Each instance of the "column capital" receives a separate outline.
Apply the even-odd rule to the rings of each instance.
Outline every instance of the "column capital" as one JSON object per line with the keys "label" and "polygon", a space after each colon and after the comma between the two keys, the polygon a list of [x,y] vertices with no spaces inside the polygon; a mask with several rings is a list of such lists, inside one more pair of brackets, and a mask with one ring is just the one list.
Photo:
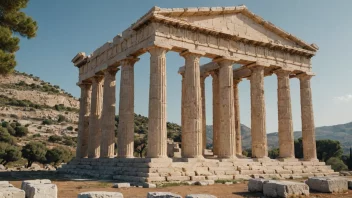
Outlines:
{"label": "column capital", "polygon": [[289,75],[293,72],[290,70],[286,70],[281,68],[281,69],[274,70],[273,73],[274,73],[278,76],[276,77],[284,77],[288,76],[289,78]]}
{"label": "column capital", "polygon": [[149,47],[148,52],[153,56],[161,56],[166,54],[169,50],[170,49],[162,47],[156,46],[154,46],[150,48]]}
{"label": "column capital", "polygon": [[315,75],[311,73],[312,74],[302,73],[295,76],[297,77],[297,78],[301,80],[309,80]]}
{"label": "column capital", "polygon": [[120,69],[116,67],[108,67],[107,69],[102,72],[104,72],[104,76],[111,75],[111,76],[115,76],[116,74]]}
{"label": "column capital", "polygon": [[129,65],[130,66],[134,66],[135,63],[140,60],[139,58],[132,56],[128,56],[130,57],[127,57],[124,59],[120,61],[121,65],[121,66],[125,66]]}
{"label": "column capital", "polygon": [[92,83],[94,84],[95,83],[99,83],[103,80],[104,76],[102,75],[96,75],[92,77]]}
{"label": "column capital", "polygon": [[219,63],[217,64],[221,67],[233,65],[236,61],[234,60],[223,57],[217,57],[213,59],[213,62]]}
{"label": "column capital", "polygon": [[243,80],[241,79],[233,79],[233,83],[235,87],[236,86]]}
{"label": "column capital", "polygon": [[214,75],[218,75],[219,70],[218,72],[218,70],[214,70],[210,72],[210,74],[214,79]]}

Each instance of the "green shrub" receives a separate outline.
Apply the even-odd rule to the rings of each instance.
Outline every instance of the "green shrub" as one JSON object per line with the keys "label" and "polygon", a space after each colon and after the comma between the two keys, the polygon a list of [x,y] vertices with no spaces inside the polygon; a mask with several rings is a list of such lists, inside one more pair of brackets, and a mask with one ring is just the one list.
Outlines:
{"label": "green shrub", "polygon": [[42,129],[42,126],[38,126],[37,129]]}
{"label": "green shrub", "polygon": [[22,152],[21,154],[21,148],[17,146],[11,145],[7,143],[0,142],[0,156],[1,162],[4,166],[5,165],[10,162],[19,160],[20,159],[21,159]]}
{"label": "green shrub", "polygon": [[72,131],[73,129],[73,127],[71,126],[69,126],[65,129]]}
{"label": "green shrub", "polygon": [[10,135],[15,136],[16,136],[16,132],[14,128],[12,128],[9,124],[6,128],[10,134]]}
{"label": "green shrub", "polygon": [[25,127],[29,127],[30,125],[31,124],[26,124]]}
{"label": "green shrub", "polygon": [[53,163],[56,165],[60,163],[67,162],[71,160],[73,156],[71,151],[67,148],[62,146],[58,147],[56,147],[52,149],[47,151],[46,155],[46,159],[47,159],[46,163]]}
{"label": "green shrub", "polygon": [[41,137],[41,134],[37,133],[37,134],[32,135],[33,138]]}
{"label": "green shrub", "polygon": [[62,142],[66,145],[69,146],[74,146],[75,144],[75,142],[71,139],[66,139]]}
{"label": "green shrub", "polygon": [[49,136],[48,141],[51,142],[55,143],[58,142],[62,141],[62,137],[57,135],[51,135],[53,136]]}
{"label": "green shrub", "polygon": [[338,171],[348,170],[348,168],[343,162],[340,158],[334,157],[330,157],[332,158],[329,158],[326,162],[327,165],[331,165],[331,168],[335,171],[340,172]]}
{"label": "green shrub", "polygon": [[9,123],[5,121],[3,121],[1,125],[2,127],[7,128],[9,125]]}
{"label": "green shrub", "polygon": [[0,141],[11,144],[16,144],[16,138],[10,135],[10,134],[6,128],[0,127]]}
{"label": "green shrub", "polygon": [[42,124],[45,125],[49,125],[53,124],[53,121],[50,119],[46,119],[42,121]]}
{"label": "green shrub", "polygon": [[58,122],[60,123],[66,121],[66,117],[60,114],[58,117]]}
{"label": "green shrub", "polygon": [[31,167],[32,163],[34,162],[38,162],[42,163],[46,161],[45,154],[46,156],[47,148],[42,143],[38,142],[29,142],[29,143],[25,145],[22,149],[22,153],[23,157],[27,159],[28,162],[27,167]]}
{"label": "green shrub", "polygon": [[17,138],[18,137],[22,137],[27,135],[28,133],[28,128],[26,127],[20,126],[17,126],[15,129]]}

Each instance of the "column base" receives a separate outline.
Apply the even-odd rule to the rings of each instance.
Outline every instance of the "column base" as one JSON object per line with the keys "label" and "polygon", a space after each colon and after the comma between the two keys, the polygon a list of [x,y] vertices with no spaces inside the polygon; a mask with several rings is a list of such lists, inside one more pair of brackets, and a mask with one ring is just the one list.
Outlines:
{"label": "column base", "polygon": [[299,159],[292,157],[290,158],[277,158],[278,161],[287,162],[298,162],[299,160]]}
{"label": "column base", "polygon": [[300,159],[300,161],[304,161],[313,162],[319,162],[319,159],[315,158],[316,159],[306,159],[302,158],[304,159]]}
{"label": "column base", "polygon": [[253,161],[258,162],[265,162],[272,161],[272,159],[266,156],[265,157],[257,158],[253,158],[252,157]]}

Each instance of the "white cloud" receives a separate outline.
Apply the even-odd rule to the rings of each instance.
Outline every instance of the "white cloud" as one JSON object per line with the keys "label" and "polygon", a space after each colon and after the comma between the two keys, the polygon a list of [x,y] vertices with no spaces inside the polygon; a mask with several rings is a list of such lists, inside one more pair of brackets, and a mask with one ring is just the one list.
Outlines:
{"label": "white cloud", "polygon": [[339,102],[348,102],[352,100],[352,94],[348,94],[343,96],[334,97],[334,101]]}

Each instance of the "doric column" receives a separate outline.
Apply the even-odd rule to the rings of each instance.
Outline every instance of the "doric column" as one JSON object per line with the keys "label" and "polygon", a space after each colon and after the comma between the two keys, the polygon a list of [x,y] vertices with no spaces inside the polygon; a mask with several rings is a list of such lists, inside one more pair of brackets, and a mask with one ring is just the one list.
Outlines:
{"label": "doric column", "polygon": [[139,60],[135,58],[128,58],[130,59],[125,59],[121,61],[121,67],[120,90],[119,113],[118,138],[118,158],[134,158],[134,148],[134,66],[135,62]]}
{"label": "doric column", "polygon": [[92,80],[92,89],[91,108],[91,112],[89,120],[89,138],[88,153],[88,157],[91,158],[99,158],[100,154],[101,131],[101,123],[100,125],[101,120],[102,104],[102,99],[103,93],[102,86],[103,76],[94,76]]}
{"label": "doric column", "polygon": [[199,64],[200,56],[199,54],[191,53],[187,51],[180,54],[185,58],[185,92],[186,92],[184,100],[184,120],[185,124],[184,127],[184,131],[182,131],[182,140],[185,140],[182,142],[183,156],[181,157],[188,158],[202,158],[202,143],[202,104],[200,78],[200,71]]}
{"label": "doric column", "polygon": [[212,80],[212,84],[213,104],[213,154],[218,156],[219,144],[220,119],[219,114],[219,104],[220,100],[219,95],[219,77],[218,70],[215,70],[211,72]]}
{"label": "doric column", "polygon": [[204,154],[206,147],[206,115],[205,94],[205,82],[206,76],[201,76],[200,79],[201,89],[202,107],[202,150],[203,154]]}
{"label": "doric column", "polygon": [[150,78],[149,101],[149,112],[148,135],[148,157],[153,158],[167,158],[167,146],[166,109],[166,56],[167,49],[162,48],[158,47],[154,47],[149,50],[150,56]]}
{"label": "doric column", "polygon": [[[182,134],[184,130],[185,132],[185,122],[184,118],[185,108],[184,110],[185,106],[185,93],[186,95],[185,86],[185,75],[184,73],[180,74],[182,75],[182,79],[181,96],[181,132]],[[182,142],[186,142],[186,141],[183,135],[181,135],[181,145],[182,147]],[[181,156],[183,156],[184,149],[181,149]]]}
{"label": "doric column", "polygon": [[219,79],[220,101],[220,118],[219,151],[218,158],[236,158],[236,139],[235,122],[234,103],[233,80],[233,61],[227,60],[222,60],[218,62],[219,66],[220,66],[219,71]]}
{"label": "doric column", "polygon": [[233,80],[234,98],[234,105],[235,121],[236,139],[236,154],[238,155],[242,155],[242,146],[241,131],[240,114],[239,96],[239,94],[238,85],[241,80],[242,79],[235,79]]}
{"label": "doric column", "polygon": [[293,129],[292,120],[291,103],[290,88],[290,84],[289,77],[290,71],[280,70],[276,70],[275,72],[277,76],[278,82],[278,125],[279,147],[279,158],[294,158],[294,144]]}
{"label": "doric column", "polygon": [[110,158],[114,157],[115,135],[115,120],[116,96],[115,98],[116,90],[116,72],[119,70],[116,68],[109,68],[104,71],[104,83],[103,94],[104,92],[103,101],[103,106],[101,122],[102,133],[100,158]]}
{"label": "doric column", "polygon": [[303,151],[304,159],[305,160],[317,160],[316,147],[315,132],[314,117],[312,100],[312,96],[310,83],[311,75],[303,74],[302,74],[298,76],[300,80],[300,86],[301,108],[302,130]]}
{"label": "doric column", "polygon": [[264,91],[264,67],[259,65],[250,67],[252,73],[250,78],[251,106],[251,126],[252,148],[252,157],[257,158],[266,158],[268,155],[267,143],[266,126],[266,117]]}
{"label": "doric column", "polygon": [[76,158],[87,158],[88,156],[88,149],[89,127],[88,129],[89,123],[90,106],[91,100],[91,87],[92,87],[90,83],[83,83],[79,85],[81,89],[80,106],[79,116],[78,133],[77,147],[76,154]]}

